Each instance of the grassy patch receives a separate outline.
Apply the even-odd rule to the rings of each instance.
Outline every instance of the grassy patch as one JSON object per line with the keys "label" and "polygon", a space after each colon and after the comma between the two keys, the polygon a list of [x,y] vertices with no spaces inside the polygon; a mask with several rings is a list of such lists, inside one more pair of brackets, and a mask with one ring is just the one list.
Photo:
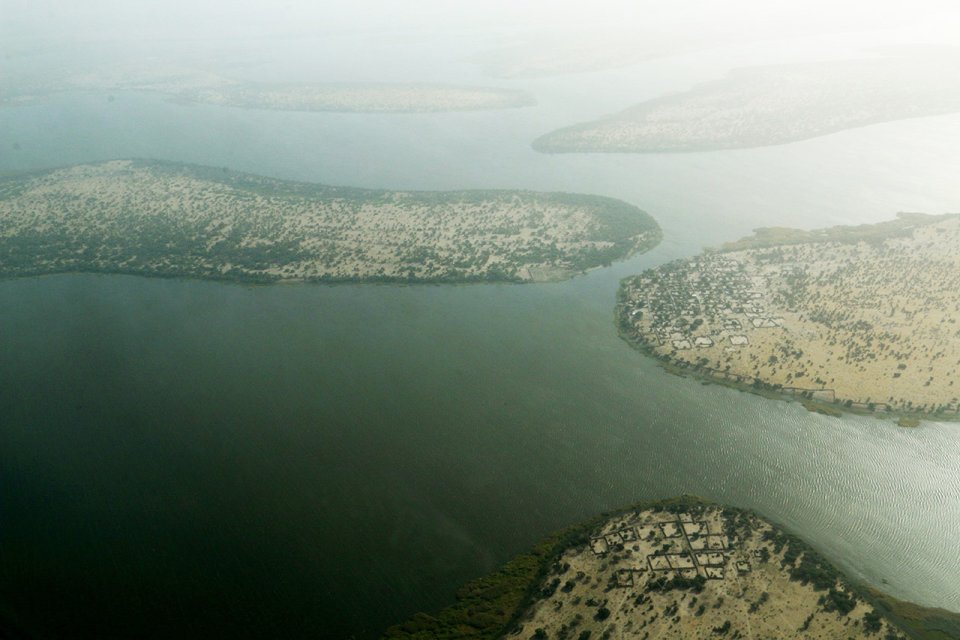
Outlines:
{"label": "grassy patch", "polygon": [[536,588],[547,573],[554,560],[568,547],[586,542],[589,526],[580,525],[550,536],[530,551],[515,558],[491,575],[470,582],[458,591],[455,603],[435,614],[418,613],[410,619],[387,630],[383,637],[387,639],[478,639],[495,638],[502,634],[537,595]]}
{"label": "grassy patch", "polygon": [[476,640],[497,638],[505,634],[540,595],[539,586],[556,560],[567,548],[587,543],[592,530],[618,513],[629,510],[654,508],[674,512],[707,505],[702,499],[692,496],[684,496],[667,500],[644,503],[607,513],[549,536],[530,551],[515,558],[490,575],[471,582],[458,591],[455,603],[435,614],[419,613],[404,622],[389,628],[382,637],[386,640],[412,640],[453,639]]}
{"label": "grassy patch", "polygon": [[910,602],[899,600],[872,588],[865,588],[867,598],[874,606],[897,624],[912,638],[920,640],[955,640],[960,638],[960,613],[951,612],[943,609],[926,607]]}
{"label": "grassy patch", "polygon": [[827,404],[804,400],[800,403],[808,411],[832,417],[836,417],[838,418],[843,416],[843,412]]}

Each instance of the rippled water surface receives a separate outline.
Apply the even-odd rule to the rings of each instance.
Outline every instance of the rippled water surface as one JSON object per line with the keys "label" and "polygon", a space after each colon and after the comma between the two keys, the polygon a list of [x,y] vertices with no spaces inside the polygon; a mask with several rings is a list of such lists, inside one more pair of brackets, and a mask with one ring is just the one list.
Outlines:
{"label": "rippled water surface", "polygon": [[687,492],[754,509],[797,532],[856,577],[918,602],[960,610],[960,426],[928,423],[909,431],[869,417],[835,418],[667,374],[617,338],[611,317],[619,278],[772,224],[806,226],[880,221],[900,210],[939,212],[960,209],[960,116],[879,125],[793,145],[748,151],[660,156],[541,156],[529,150],[529,140],[556,126],[595,115],[579,87],[609,87],[594,97],[608,111],[624,105],[625,84],[653,94],[684,87],[723,68],[716,56],[522,85],[538,95],[538,107],[501,112],[397,116],[277,113],[175,105],[151,95],[62,95],[42,104],[0,111],[0,143],[4,170],[133,156],[182,160],[334,184],[395,188],[515,187],[589,192],[620,197],[653,213],[665,230],[664,244],[649,254],[559,284],[516,286],[245,286],[113,276],[71,275],[0,282],[0,599],[27,627],[65,637],[224,635],[294,637],[369,636],[411,612],[447,604],[458,584],[490,570],[552,530],[619,504]]}

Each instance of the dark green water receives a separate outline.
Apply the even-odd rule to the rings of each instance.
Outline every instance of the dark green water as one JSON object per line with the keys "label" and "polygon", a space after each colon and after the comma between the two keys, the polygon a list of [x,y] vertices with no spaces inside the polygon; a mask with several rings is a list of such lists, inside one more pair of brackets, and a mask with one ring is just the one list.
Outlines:
{"label": "dark green water", "polygon": [[[878,221],[900,210],[956,210],[959,118],[945,117],[884,125],[785,147],[743,152],[648,157],[538,156],[526,146],[538,132],[588,113],[575,99],[583,82],[605,85],[611,77],[595,76],[530,83],[542,101],[537,108],[497,113],[391,117],[276,113],[179,106],[146,96],[64,96],[42,105],[0,111],[0,148],[18,140],[21,151],[0,155],[0,169],[31,168],[114,157],[146,156],[219,165],[296,179],[388,188],[516,187],[581,191],[621,197],[651,212],[665,228],[665,243],[654,252],[565,283],[522,286],[284,286],[257,288],[199,282],[77,275],[0,282],[0,601],[24,627],[46,637],[367,637],[416,610],[443,606],[462,582],[490,570],[555,528],[632,501],[689,492],[758,510],[808,539],[855,577],[924,603],[960,610],[960,427],[932,423],[909,431],[869,418],[836,419],[666,374],[616,338],[611,313],[619,277],[740,235],[761,224],[823,224]],[[669,87],[667,68],[654,65],[618,79]]]}

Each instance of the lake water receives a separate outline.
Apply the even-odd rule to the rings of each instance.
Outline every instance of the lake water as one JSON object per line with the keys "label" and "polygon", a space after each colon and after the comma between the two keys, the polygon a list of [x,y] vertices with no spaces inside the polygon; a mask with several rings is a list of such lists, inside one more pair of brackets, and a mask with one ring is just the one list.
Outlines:
{"label": "lake water", "polygon": [[664,228],[664,244],[648,254],[559,284],[443,286],[245,286],[113,276],[71,275],[0,282],[0,603],[28,629],[54,637],[368,637],[415,611],[444,606],[462,582],[486,573],[553,530],[625,503],[688,492],[758,511],[804,537],[855,578],[917,602],[960,610],[960,426],[930,423],[908,430],[868,417],[829,418],[783,403],[671,376],[617,338],[612,319],[619,278],[743,235],[759,225],[819,226],[880,221],[901,210],[937,213],[960,208],[960,115],[874,126],[797,144],[758,150],[660,156],[538,155],[528,145],[541,132],[711,77],[740,62],[742,50],[721,55],[691,56],[624,70],[532,81],[484,83],[527,88],[540,100],[537,107],[499,112],[394,116],[265,112],[170,104],[158,96],[70,94],[33,106],[0,110],[0,171],[135,156],[187,161],[329,184],[405,189],[508,188],[579,191],[620,197],[652,213]]}

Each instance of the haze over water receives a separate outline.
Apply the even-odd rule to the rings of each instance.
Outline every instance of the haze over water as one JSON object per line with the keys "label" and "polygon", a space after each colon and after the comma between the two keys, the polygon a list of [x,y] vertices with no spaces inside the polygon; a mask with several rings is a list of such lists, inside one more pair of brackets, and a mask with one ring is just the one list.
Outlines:
{"label": "haze over water", "polygon": [[[442,60],[422,79],[399,61],[387,77],[526,88],[539,99],[535,108],[460,114],[396,115],[289,113],[173,104],[159,95],[66,93],[34,105],[0,109],[0,170],[31,169],[120,157],[148,157],[204,164],[326,184],[405,189],[522,188],[593,193],[621,198],[653,214],[664,230],[664,242],[650,253],[563,283],[535,285],[258,287],[116,276],[70,275],[0,282],[0,603],[44,633],[109,637],[202,635],[368,637],[415,611],[443,607],[463,581],[482,575],[559,527],[636,500],[690,493],[753,509],[798,533],[854,577],[916,602],[960,610],[960,428],[927,422],[912,431],[867,417],[828,418],[788,404],[672,376],[618,339],[612,317],[619,278],[771,225],[814,227],[883,221],[902,210],[938,213],[960,209],[960,115],[874,125],[792,145],[752,150],[675,155],[542,155],[530,150],[530,141],[546,131],[721,75],[748,60],[792,60],[801,57],[795,42],[742,45],[606,71],[521,81],[488,79],[463,57],[484,37],[419,36],[410,56]],[[312,46],[296,40],[271,44],[273,63],[244,69],[251,80],[284,73],[309,80],[369,73],[346,62],[369,41],[343,35],[322,45],[333,49],[327,66],[299,55]],[[818,39],[822,51],[845,51],[851,37]]]}

